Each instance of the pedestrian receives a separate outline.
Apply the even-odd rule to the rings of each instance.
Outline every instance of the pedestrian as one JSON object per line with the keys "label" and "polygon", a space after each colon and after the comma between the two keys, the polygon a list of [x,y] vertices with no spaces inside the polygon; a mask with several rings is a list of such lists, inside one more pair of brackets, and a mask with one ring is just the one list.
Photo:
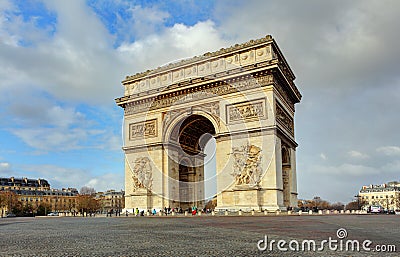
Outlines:
{"label": "pedestrian", "polygon": [[153,209],[152,214],[153,216],[157,214],[155,213],[157,213],[155,209]]}

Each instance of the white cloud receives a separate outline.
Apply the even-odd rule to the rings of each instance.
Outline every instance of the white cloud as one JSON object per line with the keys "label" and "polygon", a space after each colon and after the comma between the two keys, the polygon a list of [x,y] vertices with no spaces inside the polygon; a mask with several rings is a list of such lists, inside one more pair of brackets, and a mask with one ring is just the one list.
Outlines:
{"label": "white cloud", "polygon": [[312,169],[316,172],[328,175],[337,176],[339,175],[345,177],[363,177],[369,175],[376,175],[381,174],[380,170],[373,167],[366,166],[362,165],[357,165],[345,163],[338,166],[316,166]]}
{"label": "white cloud", "polygon": [[88,146],[84,144],[89,138],[91,136],[104,133],[104,131],[98,130],[78,128],[64,127],[57,127],[55,128],[41,128],[31,129],[27,128],[21,129],[14,129],[12,133],[22,139],[26,144],[35,149],[46,151],[52,151],[56,152],[61,151],[66,151],[84,148]]}
{"label": "white cloud", "polygon": [[124,181],[124,176],[121,171],[121,173],[114,174],[116,173],[108,173],[98,176],[96,176],[88,181],[85,185],[86,186],[92,187],[96,189],[96,191],[105,191],[109,189],[113,189],[118,190],[123,189]]}
{"label": "white cloud", "polygon": [[31,95],[27,95],[23,96],[20,96],[21,101],[11,102],[8,107],[9,114],[10,114],[14,123],[29,127],[42,126],[44,125],[48,127],[61,127],[66,128],[73,125],[80,124],[87,125],[89,121],[87,121],[85,115],[81,112],[70,106],[63,107],[58,104],[43,98]]}
{"label": "white cloud", "polygon": [[[132,16],[130,20],[127,20],[126,17],[118,17],[117,27],[120,35],[135,35],[136,38],[141,38],[151,34],[157,33],[157,29],[160,29],[160,27],[163,27],[165,20],[169,17],[168,13],[160,10],[153,6],[151,7],[143,7],[139,5],[129,6],[129,12]],[[129,37],[125,40],[129,41]]]}
{"label": "white cloud", "polygon": [[[7,128],[10,132],[18,137],[26,144],[35,149],[42,151],[66,151],[88,147],[97,148],[99,144],[108,144],[108,138],[104,138],[105,142],[96,142],[96,145],[90,142],[91,137],[101,135],[107,132],[103,129],[99,129],[95,127],[96,124],[94,120],[89,119],[81,112],[72,107],[65,107],[55,104],[50,100],[28,94],[25,96],[21,96],[21,99],[26,99],[26,101],[11,102],[9,107],[10,119],[12,122],[6,124]],[[109,137],[113,137],[112,133]]]}
{"label": "white cloud", "polygon": [[[177,59],[190,57],[227,46],[227,41],[222,39],[221,33],[212,21],[199,22],[192,26],[177,24],[171,27],[163,27],[156,31],[149,30],[133,42],[127,41],[122,43],[118,49],[114,49],[115,37],[105,27],[93,10],[86,6],[84,1],[76,1],[65,3],[61,1],[45,1],[47,7],[58,15],[54,34],[45,34],[34,40],[34,47],[24,47],[17,43],[0,46],[0,75],[3,82],[0,89],[7,90],[14,87],[33,87],[48,93],[64,101],[80,101],[93,104],[114,104],[113,99],[123,95],[123,89],[119,82],[127,75],[156,67]],[[138,28],[130,31],[119,32],[130,35],[146,28],[147,21],[151,21],[152,26],[160,26],[168,14],[153,8],[133,6],[131,10],[134,21]],[[6,29],[13,24],[5,23],[2,36],[24,38],[25,34],[22,28],[26,25],[17,26],[12,33]],[[41,29],[37,28],[30,33],[42,33]],[[129,21],[124,25],[129,26]]]}
{"label": "white cloud", "polygon": [[32,165],[24,167],[28,172],[33,173],[38,177],[48,180],[52,188],[60,188],[73,187],[79,189],[84,186],[89,186],[95,188],[96,191],[104,191],[110,189],[114,189],[118,190],[123,188],[124,182],[123,184],[124,177],[123,173],[108,173],[95,175],[88,171],[84,169],[70,168],[62,167],[54,165]]}
{"label": "white cloud", "polygon": [[[75,1],[68,3],[61,1],[46,1],[46,6],[56,13],[57,17],[56,29],[54,34],[43,33],[43,29],[35,27],[31,31],[30,25],[18,16],[12,16],[10,21],[3,23],[0,33],[3,38],[14,38],[15,43],[9,44],[0,43],[0,68],[7,72],[1,72],[2,83],[0,89],[32,85],[63,100],[77,100],[89,103],[99,103],[112,102],[113,98],[122,94],[122,89],[118,84],[123,75],[126,61],[113,50],[113,37],[108,32],[95,14],[86,6],[84,1]],[[36,37],[32,36],[32,46],[25,47],[18,42],[27,38],[26,29],[32,34],[42,35]],[[17,22],[24,23],[17,26],[13,25]]]}
{"label": "white cloud", "polygon": [[2,161],[4,162],[0,162],[0,177],[26,177],[26,174],[22,172],[15,170],[14,165],[15,167],[15,165],[7,161]]}
{"label": "white cloud", "polygon": [[352,150],[348,152],[348,155],[353,158],[358,159],[366,159],[370,157],[366,154],[364,154],[358,151]]}
{"label": "white cloud", "polygon": [[389,162],[382,167],[382,170],[385,170],[390,171],[396,173],[397,173],[398,179],[400,179],[400,160],[395,160],[391,162]]}
{"label": "white cloud", "polygon": [[400,156],[400,147],[396,146],[384,146],[377,148],[376,151],[385,155],[392,156]]}
{"label": "white cloud", "polygon": [[135,68],[139,69],[136,71],[141,71],[154,68],[179,59],[191,57],[203,54],[209,51],[214,51],[226,45],[226,41],[223,40],[217,29],[215,24],[211,21],[197,22],[194,26],[188,26],[181,24],[176,24],[170,28],[166,28],[161,34],[153,34],[132,43],[123,43],[117,50],[124,56],[129,56],[130,59],[135,60]]}
{"label": "white cloud", "polygon": [[0,162],[0,171],[7,170],[11,169],[10,168],[10,163],[6,162]]}

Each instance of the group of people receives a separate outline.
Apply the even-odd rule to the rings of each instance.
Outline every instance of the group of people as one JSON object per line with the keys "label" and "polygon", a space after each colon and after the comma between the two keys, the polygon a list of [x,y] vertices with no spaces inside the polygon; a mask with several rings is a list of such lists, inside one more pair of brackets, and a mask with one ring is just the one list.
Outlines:
{"label": "group of people", "polygon": [[[173,213],[180,213],[180,214],[184,213],[184,210],[180,207],[173,208],[169,207],[163,207],[165,208],[158,211],[160,212],[166,216],[167,216]],[[187,209],[187,212],[192,214],[193,216],[197,214],[199,210],[198,209],[196,206],[192,206]],[[142,210],[140,212],[139,208],[133,208],[133,213],[136,217],[139,216],[144,216],[144,212],[146,211]],[[151,210],[153,211],[148,210],[149,214],[153,215],[153,216],[157,214],[158,213],[156,209]],[[211,210],[204,208],[205,209],[201,210],[203,213],[207,213],[211,212]],[[128,216],[128,210],[126,210],[126,216]]]}
{"label": "group of people", "polygon": [[[139,216],[144,216],[144,210],[140,211],[139,212],[139,208],[133,208],[133,213],[136,217]],[[128,211],[126,211],[126,216],[128,216]]]}
{"label": "group of people", "polygon": [[172,208],[171,210],[171,207],[164,207],[164,213],[167,217],[168,214],[172,214],[172,212],[177,213],[183,213],[183,212],[182,208],[178,207],[180,208]]}
{"label": "group of people", "polygon": [[[133,208],[132,214],[133,213],[136,217],[140,216],[144,216],[144,212],[146,211],[142,210],[140,212],[139,208]],[[151,210],[151,214],[153,215],[156,215],[157,212],[154,208],[152,212]],[[127,217],[129,213],[127,209],[125,213],[126,215]]]}

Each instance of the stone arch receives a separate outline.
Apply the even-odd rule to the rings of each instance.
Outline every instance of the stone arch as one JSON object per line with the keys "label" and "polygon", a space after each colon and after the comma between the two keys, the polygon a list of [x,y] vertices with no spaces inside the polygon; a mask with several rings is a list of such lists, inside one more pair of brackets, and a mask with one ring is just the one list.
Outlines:
{"label": "stone arch", "polygon": [[178,172],[175,177],[175,192],[169,195],[174,195],[173,200],[171,196],[170,203],[175,207],[179,207],[186,209],[195,206],[203,206],[205,199],[204,172],[204,159],[205,155],[203,151],[206,144],[216,133],[215,125],[215,120],[210,121],[215,118],[205,112],[184,112],[174,116],[170,121],[164,135],[164,143],[168,145],[167,153],[170,164],[169,169],[175,168]]}
{"label": "stone arch", "polygon": [[216,135],[221,131],[219,121],[220,118],[213,115],[205,111],[199,110],[192,111],[188,110],[189,111],[181,111],[180,113],[173,115],[173,113],[169,114],[169,115],[173,116],[170,121],[166,124],[164,124],[164,126],[162,138],[163,142],[168,142],[172,135],[172,133],[174,129],[177,125],[188,117],[192,115],[195,115],[202,116],[211,122],[213,125],[215,132]]}

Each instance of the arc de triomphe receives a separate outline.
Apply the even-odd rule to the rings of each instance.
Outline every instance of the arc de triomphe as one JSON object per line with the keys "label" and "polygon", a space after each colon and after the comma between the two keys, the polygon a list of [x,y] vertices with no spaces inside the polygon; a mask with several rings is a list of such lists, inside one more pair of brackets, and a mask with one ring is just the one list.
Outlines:
{"label": "arc de triomphe", "polygon": [[173,63],[148,71],[127,77],[122,82],[124,89],[124,96],[116,99],[116,104],[124,109],[125,195],[125,208],[155,209],[196,206],[201,208],[205,205],[204,170],[204,147],[210,138],[216,138],[216,155],[217,209],[241,210],[285,210],[290,206],[297,206],[296,149],[297,145],[294,133],[294,122],[295,104],[300,102],[301,95],[294,83],[295,77],[274,39],[270,35],[266,37]]}

